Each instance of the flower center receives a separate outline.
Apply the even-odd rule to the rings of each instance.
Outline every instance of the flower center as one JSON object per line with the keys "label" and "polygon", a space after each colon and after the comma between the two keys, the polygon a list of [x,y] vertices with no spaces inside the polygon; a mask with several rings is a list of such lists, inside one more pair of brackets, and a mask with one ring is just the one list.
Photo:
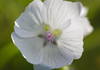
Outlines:
{"label": "flower center", "polygon": [[53,29],[55,30],[51,29],[51,28],[48,24],[44,24],[43,28],[44,30],[44,34],[40,34],[39,37],[43,38],[45,41],[44,42],[44,46],[48,43],[53,43],[51,44],[57,45],[56,40],[58,39],[62,32],[60,29]]}
{"label": "flower center", "polygon": [[54,39],[54,35],[50,32],[46,32],[45,36],[45,40],[50,41],[48,42],[53,42],[55,38]]}

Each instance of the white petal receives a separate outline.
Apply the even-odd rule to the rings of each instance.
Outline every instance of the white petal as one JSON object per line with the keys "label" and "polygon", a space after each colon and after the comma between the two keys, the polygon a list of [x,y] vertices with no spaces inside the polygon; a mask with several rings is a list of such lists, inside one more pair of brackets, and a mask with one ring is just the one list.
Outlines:
{"label": "white petal", "polygon": [[[27,8],[27,9],[33,18],[35,15],[35,18],[37,21],[36,20],[37,24],[45,22],[43,20],[44,15],[45,17],[46,15],[47,14],[43,12],[46,12],[46,9],[44,5],[40,0],[35,0],[37,1],[33,1]],[[35,21],[35,20],[34,19],[34,21]]]}
{"label": "white petal", "polygon": [[[30,3],[28,7],[26,9],[24,13],[23,11],[23,14],[16,20],[15,25],[17,27],[17,30],[15,30],[20,32],[19,29],[18,28],[21,27],[19,28],[24,30],[21,31],[22,33],[17,34],[21,36],[21,37],[25,37],[27,36],[23,35],[24,33],[29,34],[25,32],[30,31],[32,34],[32,30],[34,34],[33,35],[36,33],[36,35],[39,30],[40,29],[41,31],[40,27],[38,27],[42,25],[40,24],[44,22],[43,21],[41,14],[45,15],[42,13],[44,9],[43,3],[40,1],[35,1],[31,3]],[[25,30],[27,31],[22,31]],[[17,33],[19,32],[15,32]]]}
{"label": "white petal", "polygon": [[84,32],[85,37],[86,36],[90,34],[93,30],[93,28],[89,21],[86,17],[80,17],[82,18],[78,18],[80,19],[75,21],[80,21],[77,23],[82,23],[83,28]]}
{"label": "white petal", "polygon": [[74,5],[73,6],[71,9],[73,8],[72,12],[69,13],[72,13],[73,16],[75,12],[76,14],[76,16],[86,16],[88,11],[88,9],[87,8],[83,6],[81,2],[73,2]]}
{"label": "white petal", "polygon": [[70,53],[73,55],[75,59],[77,59],[81,57],[83,50],[83,36],[84,38],[83,32],[84,34],[83,29],[81,23],[74,22],[75,19],[74,18],[71,22],[70,26],[64,30],[62,35],[61,36],[58,41],[58,43],[64,51],[64,47],[65,48],[65,52],[67,53],[66,49],[67,50],[71,50],[69,51],[73,53]]}
{"label": "white petal", "polygon": [[[83,39],[84,34],[83,36],[84,30],[83,32],[82,24],[75,20],[77,20],[77,17],[73,19],[71,19],[70,25],[68,27],[63,30],[62,38],[63,37],[68,37],[69,39],[69,36],[75,38]],[[65,36],[69,34],[71,34],[73,35]],[[75,35],[74,36],[74,34],[75,34]]]}
{"label": "white petal", "polygon": [[88,11],[88,8],[84,7],[80,2],[81,8],[80,16],[86,16]]}
{"label": "white petal", "polygon": [[62,27],[63,29],[63,26],[68,26],[69,24],[70,23],[66,23],[72,18],[75,18],[76,16],[80,16],[81,10],[81,6],[79,2],[73,3],[68,1],[58,0],[47,0],[43,3],[46,5],[48,13],[47,11],[47,14],[48,18],[47,16],[48,23],[52,26],[51,27],[55,28],[59,28]]}
{"label": "white petal", "polygon": [[[68,23],[69,22],[69,19],[67,15],[69,14],[67,13],[68,10],[65,4],[65,5],[63,0],[47,0],[44,3],[46,5],[47,8],[47,15],[48,17],[47,16],[48,24],[50,24],[51,27],[54,29],[56,29],[56,28],[64,29],[64,27],[67,27],[70,24]],[[64,27],[63,26],[64,26]]]}
{"label": "white petal", "polygon": [[43,32],[43,30],[42,26],[38,25],[36,26],[35,26],[33,30],[30,30],[24,29],[20,27],[15,26],[14,29],[16,34],[19,36],[24,38],[35,37]]}
{"label": "white petal", "polygon": [[90,23],[88,19],[85,17],[77,17],[73,19],[73,23],[76,23],[80,25],[81,29],[83,29],[84,35],[85,36],[89,35],[93,30],[93,28]]}
{"label": "white petal", "polygon": [[28,31],[16,26],[14,28],[16,34],[21,37],[33,37],[35,33],[33,32],[35,31],[30,32],[32,31]]}
{"label": "white petal", "polygon": [[73,60],[73,57],[68,54],[69,55],[64,56],[61,52],[57,46],[52,45],[48,44],[50,45],[45,46],[43,52],[43,56],[44,54],[42,64],[49,66],[51,68],[59,68],[63,66],[71,64]]}
{"label": "white petal", "polygon": [[33,64],[39,64],[41,62],[42,58],[41,52],[41,48],[43,48],[43,40],[41,40],[41,39],[36,37],[30,38],[21,38],[14,33],[12,33],[12,36],[11,36],[14,43],[19,49],[24,57],[25,57],[27,61]]}
{"label": "white petal", "polygon": [[[59,23],[55,21],[59,21],[56,19],[58,15],[58,11],[61,6],[62,2],[62,0],[46,0],[44,3],[45,7],[46,5],[47,11],[47,16],[48,24],[50,24],[53,28],[56,24],[56,27],[58,23],[59,25]],[[62,12],[61,11],[61,13],[62,13]]]}
{"label": "white petal", "polygon": [[74,59],[78,59],[82,56],[83,50],[83,41],[78,39],[70,39],[64,38],[58,41],[59,49],[63,52],[61,53],[65,56],[69,56],[66,54],[68,54],[74,57]]}
{"label": "white petal", "polygon": [[75,18],[76,16],[80,16],[81,10],[81,6],[80,2],[74,2],[64,1],[65,6],[66,4],[67,12],[67,16],[70,18]]}

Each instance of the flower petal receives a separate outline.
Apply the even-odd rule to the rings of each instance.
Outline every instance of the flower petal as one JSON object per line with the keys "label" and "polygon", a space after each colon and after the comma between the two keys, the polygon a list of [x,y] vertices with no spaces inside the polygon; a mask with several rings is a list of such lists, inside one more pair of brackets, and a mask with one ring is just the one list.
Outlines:
{"label": "flower petal", "polygon": [[[23,11],[23,14],[17,19],[15,23],[15,27],[16,31],[19,31],[15,33],[20,33],[17,35],[20,35],[22,37],[26,37],[24,33],[29,34],[25,32],[28,32],[34,33],[33,36],[36,32],[36,35],[38,31],[42,29],[39,29],[42,27],[40,27],[43,22],[43,19],[42,18],[44,14],[44,16],[46,16],[46,14],[41,12],[44,12],[45,7],[44,7],[42,2],[38,0],[39,1],[34,1],[31,3],[29,5],[26,9],[24,13]],[[19,30],[21,30],[22,29],[21,33],[22,32],[21,34]],[[41,14],[43,14],[42,16]],[[30,35],[26,35],[28,36]],[[25,30],[25,31],[24,32],[24,30]],[[23,36],[23,34],[24,34],[24,35]]]}
{"label": "flower petal", "polygon": [[14,29],[16,34],[21,37],[24,38],[35,37],[43,32],[43,30],[42,26],[35,26],[33,30],[30,31],[26,29],[26,30],[20,27],[15,26]]}
{"label": "flower petal", "polygon": [[33,64],[39,64],[41,62],[42,58],[41,52],[41,48],[43,48],[43,40],[39,38],[35,37],[31,38],[21,38],[14,33],[12,33],[12,36],[11,36],[14,43],[18,48],[21,52],[24,57],[25,57],[27,61]]}
{"label": "flower petal", "polygon": [[80,15],[81,9],[81,7],[80,2],[74,2],[64,1],[65,6],[66,4],[67,12],[67,16],[70,18],[75,18],[75,17]]}
{"label": "flower petal", "polygon": [[[82,28],[83,31],[83,35],[86,36],[90,34],[93,30],[93,28],[90,23],[88,19],[85,17],[77,17],[73,19],[72,22],[75,23],[79,24],[81,30]],[[79,31],[79,30],[78,29],[78,31]]]}
{"label": "flower petal", "polygon": [[64,38],[66,39],[62,39],[58,41],[59,48],[64,56],[68,56],[66,55],[69,54],[74,57],[72,58],[74,59],[78,59],[82,56],[83,50],[83,41],[76,39],[70,39]]}
{"label": "flower petal", "polygon": [[71,50],[69,51],[73,53],[72,54],[76,60],[77,59],[80,58],[82,54],[83,50],[83,36],[84,38],[83,32],[84,34],[83,29],[81,23],[74,22],[75,19],[74,18],[71,22],[70,26],[64,30],[62,35],[61,36],[58,41],[58,43],[60,47],[58,47],[63,49],[62,51],[64,51],[65,48],[65,52],[67,53],[66,49],[67,50]]}
{"label": "flower petal", "polygon": [[67,26],[66,27],[70,24],[68,23],[67,22],[72,18],[76,18],[74,17],[80,16],[81,10],[81,6],[80,2],[75,2],[75,3],[67,1],[59,0],[47,0],[43,3],[46,5],[47,9],[47,14],[48,18],[47,16],[48,24],[52,25],[50,26],[54,28],[58,28],[62,27],[63,29],[63,26]]}
{"label": "flower petal", "polygon": [[86,16],[88,12],[88,8],[84,7],[80,2],[81,8],[80,16],[86,17],[84,16]]}
{"label": "flower petal", "polygon": [[59,68],[63,66],[71,64],[73,60],[73,57],[69,55],[71,54],[69,54],[66,56],[63,55],[60,51],[58,47],[51,44],[50,46],[50,44],[46,46],[43,51],[43,59],[42,64],[49,66],[51,68]]}
{"label": "flower petal", "polygon": [[86,36],[90,34],[93,30],[93,28],[90,23],[88,19],[85,17],[80,17],[82,18],[77,18],[76,22],[77,20],[77,23],[82,23],[82,25],[84,32],[85,37]]}
{"label": "flower petal", "polygon": [[[77,16],[86,16],[88,11],[88,9],[87,8],[83,6],[81,2],[73,2],[73,6],[69,9],[71,10],[71,9],[73,10],[69,12],[73,14],[72,15],[76,17]],[[74,14],[75,12],[76,14],[77,15]]]}
{"label": "flower petal", "polygon": [[46,10],[47,12],[45,5],[39,0],[35,0],[37,1],[33,1],[27,8],[28,11],[29,9],[29,13],[32,14],[33,18],[35,16],[38,21],[38,25],[40,23],[44,23],[44,17],[48,16],[46,14]]}
{"label": "flower petal", "polygon": [[59,23],[55,21],[61,20],[56,18],[58,17],[57,16],[62,13],[62,12],[58,14],[59,11],[57,11],[61,8],[62,4],[61,6],[62,2],[62,0],[46,0],[44,3],[45,7],[46,5],[47,11],[47,16],[48,24],[50,24],[50,26],[55,28],[57,28],[53,26],[57,26]]}

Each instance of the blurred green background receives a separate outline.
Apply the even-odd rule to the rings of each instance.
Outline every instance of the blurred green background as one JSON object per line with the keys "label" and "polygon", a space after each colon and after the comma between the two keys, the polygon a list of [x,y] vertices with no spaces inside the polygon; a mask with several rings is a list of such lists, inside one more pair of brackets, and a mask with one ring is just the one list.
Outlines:
{"label": "blurred green background", "polygon": [[[0,70],[33,70],[33,65],[29,64],[22,56],[20,52],[13,44],[11,40],[11,36],[10,36],[12,31],[13,31],[14,22],[17,18],[24,10],[25,8],[32,0],[0,0]],[[77,60],[76,59],[70,67],[69,66],[70,70],[100,70],[100,0],[68,0],[71,1],[80,1],[86,6],[89,8],[89,12],[87,16],[88,16],[89,19],[95,30],[94,31],[91,35],[86,38],[85,38],[84,42],[85,42],[84,46],[84,50],[85,50],[82,57],[80,58],[82,59]],[[63,69],[58,69],[61,70]],[[65,70],[67,70],[66,68]]]}

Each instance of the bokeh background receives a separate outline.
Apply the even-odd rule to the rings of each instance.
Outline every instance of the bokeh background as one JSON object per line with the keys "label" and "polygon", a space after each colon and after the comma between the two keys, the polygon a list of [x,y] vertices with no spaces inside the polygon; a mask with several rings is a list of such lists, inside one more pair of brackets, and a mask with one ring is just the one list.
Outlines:
{"label": "bokeh background", "polygon": [[[14,22],[24,10],[25,8],[32,0],[0,0],[0,70],[33,70],[33,65],[28,63],[22,56],[20,52],[14,45],[11,40],[11,33],[13,30]],[[100,70],[100,0],[68,0],[71,1],[78,1],[82,2],[85,6],[89,8],[89,11],[87,16],[89,19],[94,28],[94,32],[89,36],[85,38],[84,43],[85,43],[84,46],[84,50],[85,50],[82,57],[80,58],[82,59],[77,60],[76,59],[70,67],[69,65],[69,69],[72,70]],[[64,69],[58,69],[60,70],[64,70]],[[68,70],[66,68],[65,70]]]}

